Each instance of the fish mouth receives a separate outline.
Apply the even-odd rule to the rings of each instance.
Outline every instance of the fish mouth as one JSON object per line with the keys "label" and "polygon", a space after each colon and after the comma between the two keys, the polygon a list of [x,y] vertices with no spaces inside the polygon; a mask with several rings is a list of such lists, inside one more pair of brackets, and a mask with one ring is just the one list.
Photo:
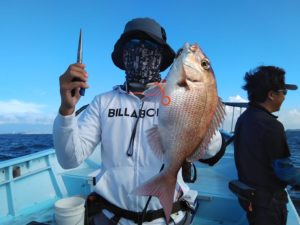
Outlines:
{"label": "fish mouth", "polygon": [[192,79],[188,77],[187,80],[194,83],[201,83],[203,81],[198,79],[196,80],[197,79]]}
{"label": "fish mouth", "polygon": [[198,80],[192,79],[188,77],[187,76],[186,80],[179,82],[177,82],[178,87],[189,89],[191,88],[189,87],[193,87],[198,86],[202,83],[202,80]]}
{"label": "fish mouth", "polygon": [[190,64],[186,63],[185,62],[184,67],[187,67],[188,71],[189,70],[191,74],[196,74],[192,76],[186,76],[186,80],[187,80],[194,83],[197,82],[198,82],[198,83],[203,81],[203,79],[201,75],[199,74],[202,74],[201,68],[196,68],[194,64]]}

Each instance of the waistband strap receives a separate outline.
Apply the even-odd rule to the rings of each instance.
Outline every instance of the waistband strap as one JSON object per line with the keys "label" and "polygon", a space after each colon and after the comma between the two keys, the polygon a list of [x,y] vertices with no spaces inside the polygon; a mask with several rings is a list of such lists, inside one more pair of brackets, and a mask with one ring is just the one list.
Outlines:
{"label": "waistband strap", "polygon": [[[100,212],[104,209],[105,209],[113,213],[117,217],[125,218],[126,219],[131,220],[136,223],[142,222],[140,221],[143,220],[143,222],[150,222],[156,219],[164,217],[164,213],[163,209],[153,210],[148,210],[144,216],[143,218],[143,212],[136,212],[124,209],[117,206],[111,203],[101,196],[95,193],[93,193],[89,195],[87,199],[86,206],[88,209],[88,215],[89,217],[94,215]],[[173,203],[173,207],[172,212],[173,213],[180,211],[180,210],[185,211],[193,211],[194,209],[187,201],[183,200],[179,200],[179,201]]]}
{"label": "waistband strap", "polygon": [[256,193],[258,197],[262,196],[266,196],[272,198],[273,198],[283,203],[287,203],[288,201],[288,199],[287,192],[284,190],[269,191],[263,190],[258,189],[256,192]]}

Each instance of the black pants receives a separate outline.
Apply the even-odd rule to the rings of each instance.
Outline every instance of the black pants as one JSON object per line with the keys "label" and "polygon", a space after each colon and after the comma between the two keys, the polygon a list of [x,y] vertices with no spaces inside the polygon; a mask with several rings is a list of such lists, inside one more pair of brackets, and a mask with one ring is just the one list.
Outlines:
{"label": "black pants", "polygon": [[245,200],[239,199],[240,204],[247,213],[247,218],[249,222],[249,225],[286,225],[287,221],[287,214],[288,214],[286,205],[287,201],[287,198],[279,198],[270,194],[264,194],[258,194],[255,199],[250,206],[250,202]]}

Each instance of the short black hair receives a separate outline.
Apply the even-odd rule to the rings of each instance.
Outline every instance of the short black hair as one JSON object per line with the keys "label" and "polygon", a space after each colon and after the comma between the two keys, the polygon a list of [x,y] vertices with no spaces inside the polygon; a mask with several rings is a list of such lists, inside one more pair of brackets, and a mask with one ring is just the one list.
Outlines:
{"label": "short black hair", "polygon": [[245,75],[244,79],[246,83],[242,88],[247,91],[248,95],[248,100],[251,102],[255,102],[260,103],[264,102],[267,98],[267,95],[269,91],[274,90],[272,91],[277,91],[281,89],[285,89],[285,71],[281,68],[273,66],[260,66],[252,70],[251,70],[245,74]]}

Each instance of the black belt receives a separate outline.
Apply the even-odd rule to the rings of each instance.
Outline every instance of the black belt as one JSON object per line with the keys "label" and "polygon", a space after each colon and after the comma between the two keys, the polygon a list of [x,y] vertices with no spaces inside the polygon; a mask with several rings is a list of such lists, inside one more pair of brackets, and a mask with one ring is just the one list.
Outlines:
{"label": "black belt", "polygon": [[234,180],[229,182],[229,189],[240,198],[246,200],[250,201],[254,201],[258,199],[269,199],[271,200],[273,198],[279,201],[279,202],[286,203],[288,202],[288,199],[286,191],[284,189],[280,190],[268,190],[260,188],[255,188],[250,186],[245,183],[238,180]]}
{"label": "black belt", "polygon": [[[153,210],[148,210],[143,217],[143,212],[136,212],[124,209],[117,206],[111,203],[101,196],[95,193],[93,193],[87,197],[86,208],[88,218],[89,218],[94,215],[95,215],[105,209],[115,214],[114,218],[115,217],[119,219],[120,218],[124,218],[130,220],[131,220],[136,223],[143,222],[150,222],[156,219],[164,217],[164,213],[163,209]],[[180,210],[185,211],[192,211],[194,210],[192,206],[186,201],[185,200],[181,200],[174,203],[173,204],[172,213],[174,213],[180,211]]]}
{"label": "black belt", "polygon": [[261,196],[267,196],[265,197],[273,198],[282,203],[287,203],[288,201],[288,197],[286,191],[284,190],[271,191],[263,190],[258,189],[257,191],[256,189],[256,194],[258,197],[259,198]]}

